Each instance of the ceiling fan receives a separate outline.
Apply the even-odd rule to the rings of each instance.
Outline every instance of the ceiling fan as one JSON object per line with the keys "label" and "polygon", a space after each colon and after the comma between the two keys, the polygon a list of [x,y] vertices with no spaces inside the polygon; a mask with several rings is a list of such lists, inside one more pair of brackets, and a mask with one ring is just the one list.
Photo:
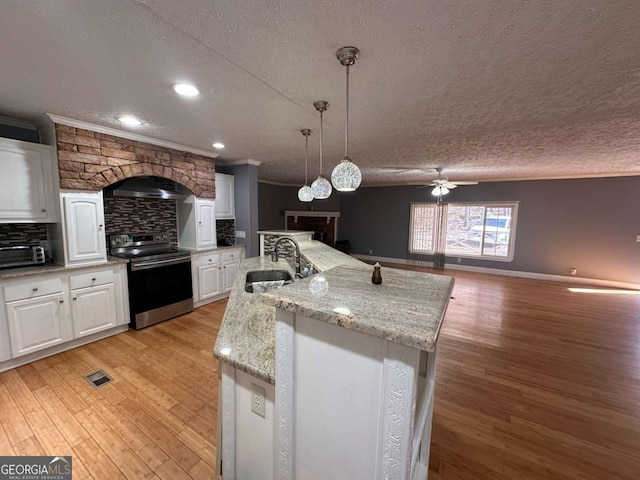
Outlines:
{"label": "ceiling fan", "polygon": [[432,180],[432,182],[428,185],[434,187],[431,193],[433,196],[442,197],[442,195],[448,194],[450,190],[462,185],[476,185],[478,182],[449,181],[447,177],[442,176],[442,167],[438,167],[434,169],[438,172],[438,177]]}

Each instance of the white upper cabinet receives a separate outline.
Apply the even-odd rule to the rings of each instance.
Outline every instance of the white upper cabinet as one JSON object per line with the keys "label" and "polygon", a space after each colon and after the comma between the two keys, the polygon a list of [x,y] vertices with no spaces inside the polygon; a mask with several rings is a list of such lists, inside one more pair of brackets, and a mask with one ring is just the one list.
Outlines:
{"label": "white upper cabinet", "polygon": [[86,263],[93,263],[106,261],[106,240],[105,235],[103,201],[102,192],[66,192],[61,194],[65,225],[66,261],[71,264]]}
{"label": "white upper cabinet", "polygon": [[50,146],[8,139],[0,139],[0,223],[22,223],[51,222],[55,221],[54,205],[52,183]]}
{"label": "white upper cabinet", "polygon": [[235,218],[234,186],[234,176],[226,174],[216,173],[215,176],[216,198],[215,209],[217,219],[231,219]]}
{"label": "white upper cabinet", "polygon": [[217,245],[216,238],[216,217],[215,206],[217,202],[212,200],[198,198],[195,203],[196,207],[196,217],[197,223],[196,238],[197,248],[215,247]]}

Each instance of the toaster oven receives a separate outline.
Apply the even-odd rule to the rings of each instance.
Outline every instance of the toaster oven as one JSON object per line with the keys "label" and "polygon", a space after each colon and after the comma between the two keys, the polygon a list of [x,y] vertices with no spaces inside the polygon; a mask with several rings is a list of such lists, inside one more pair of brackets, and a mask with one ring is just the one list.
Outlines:
{"label": "toaster oven", "polygon": [[45,255],[44,248],[40,246],[12,246],[8,247],[0,247],[0,268],[8,268],[26,266],[31,266],[45,263]]}

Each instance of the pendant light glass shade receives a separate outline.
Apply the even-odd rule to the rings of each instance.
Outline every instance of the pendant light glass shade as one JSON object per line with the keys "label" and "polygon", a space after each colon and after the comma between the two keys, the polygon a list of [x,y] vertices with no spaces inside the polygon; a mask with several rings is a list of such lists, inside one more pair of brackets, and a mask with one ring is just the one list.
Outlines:
{"label": "pendant light glass shade", "polygon": [[331,177],[332,183],[336,190],[346,192],[353,191],[359,187],[362,177],[360,169],[351,160],[348,154],[348,137],[349,115],[349,69],[351,65],[355,64],[360,52],[356,47],[343,47],[336,52],[336,55],[341,64],[346,67],[346,106],[345,129],[345,153],[343,158],[339,164],[333,169]]}
{"label": "pendant light glass shade", "polygon": [[315,197],[312,190],[310,186],[306,185],[305,185],[298,190],[298,199],[303,202],[311,202]]}
{"label": "pendant light glass shade", "polygon": [[326,199],[331,195],[332,191],[332,186],[330,182],[323,176],[319,175],[317,179],[313,182],[311,186],[311,190],[315,198],[320,199]]}
{"label": "pendant light glass shade", "polygon": [[311,129],[301,129],[301,133],[305,136],[305,182],[303,186],[298,190],[298,199],[303,202],[310,202],[314,199],[314,195],[312,189],[308,185],[308,177],[307,179],[308,171],[308,137],[311,133]]}
{"label": "pendant light glass shade", "polygon": [[326,199],[331,195],[332,191],[331,183],[322,175],[323,155],[323,113],[329,106],[328,102],[324,101],[314,101],[314,106],[320,113],[320,174],[311,185],[311,189],[315,198],[318,199]]}

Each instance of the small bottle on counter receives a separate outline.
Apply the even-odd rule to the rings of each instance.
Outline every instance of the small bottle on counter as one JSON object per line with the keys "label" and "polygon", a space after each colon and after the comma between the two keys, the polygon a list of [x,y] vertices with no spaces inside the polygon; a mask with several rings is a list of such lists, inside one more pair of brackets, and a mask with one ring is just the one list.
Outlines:
{"label": "small bottle on counter", "polygon": [[374,263],[374,268],[372,276],[372,283],[375,284],[382,284],[381,266],[379,262]]}

